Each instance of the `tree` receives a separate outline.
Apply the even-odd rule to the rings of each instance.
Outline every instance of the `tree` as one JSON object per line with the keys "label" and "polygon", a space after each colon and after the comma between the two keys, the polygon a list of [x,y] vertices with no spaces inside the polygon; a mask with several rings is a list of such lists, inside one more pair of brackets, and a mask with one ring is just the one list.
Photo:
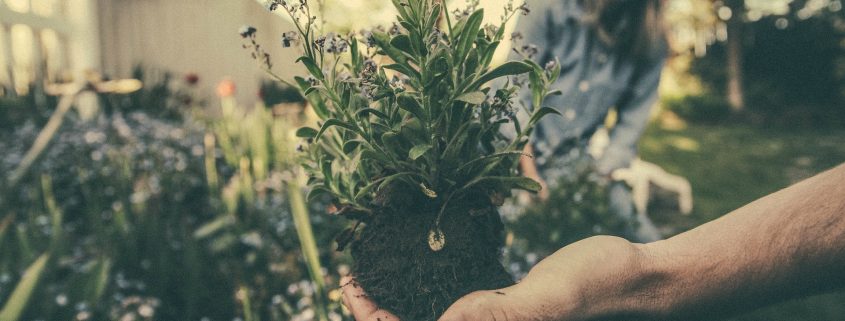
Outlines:
{"label": "tree", "polygon": [[744,0],[727,0],[725,4],[729,8],[731,13],[727,21],[727,74],[728,78],[727,87],[727,99],[734,113],[742,112],[745,107],[745,95],[743,83],[743,18],[745,10],[745,5]]}

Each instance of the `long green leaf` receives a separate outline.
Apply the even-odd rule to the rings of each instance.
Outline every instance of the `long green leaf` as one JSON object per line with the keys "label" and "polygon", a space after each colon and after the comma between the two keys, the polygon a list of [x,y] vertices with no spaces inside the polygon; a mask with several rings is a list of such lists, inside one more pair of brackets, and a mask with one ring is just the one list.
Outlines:
{"label": "long green leaf", "polygon": [[378,186],[377,190],[381,190],[384,186],[388,186],[393,182],[404,177],[414,177],[412,176],[420,177],[420,175],[412,172],[401,172],[403,173],[399,173],[391,175],[385,178],[382,183]]}
{"label": "long green leaf", "polygon": [[37,260],[28,267],[24,274],[0,312],[0,320],[7,321],[14,321],[18,320],[29,302],[31,296],[43,274],[50,255],[48,252],[40,256]]}
{"label": "long green leaf", "polygon": [[383,68],[397,71],[409,77],[416,79],[420,79],[421,76],[419,72],[414,69],[402,64],[390,64],[388,65],[384,65]]}
{"label": "long green leaf", "polygon": [[559,111],[553,108],[549,107],[543,107],[534,112],[529,121],[528,126],[531,127],[535,125],[541,118],[547,115],[552,114],[560,116],[561,114]]}
{"label": "long green leaf", "polygon": [[479,105],[477,104],[482,104],[487,98],[486,94],[480,91],[476,91],[474,92],[466,93],[462,95],[457,97],[456,100],[465,102],[470,104]]}
{"label": "long green leaf", "polygon": [[305,138],[314,138],[319,133],[316,129],[309,127],[301,127],[295,133],[296,137]]}
{"label": "long green leaf", "polygon": [[475,185],[496,184],[504,188],[521,189],[533,192],[538,192],[543,188],[540,184],[532,179],[525,177],[504,177],[492,176],[490,177],[482,177],[475,179],[466,185],[461,189],[466,189]]}
{"label": "long green leaf", "polygon": [[387,120],[389,119],[389,116],[383,112],[377,109],[373,108],[365,108],[359,111],[356,113],[360,116],[364,116],[368,114],[372,114],[382,119]]}
{"label": "long green leaf", "polygon": [[193,235],[194,239],[202,239],[207,237],[226,227],[231,225],[235,223],[235,218],[233,215],[225,214],[201,226],[194,231]]}
{"label": "long green leaf", "polygon": [[291,207],[291,211],[303,255],[310,275],[315,287],[315,306],[320,320],[327,320],[327,298],[325,290],[325,284],[315,238],[310,220],[307,206],[297,179],[289,179],[287,185],[288,199]]}
{"label": "long green leaf", "polygon": [[466,55],[471,47],[480,30],[480,27],[483,20],[483,9],[479,9],[470,15],[465,26],[461,32],[458,46],[456,49],[456,58],[461,62],[466,59]]}
{"label": "long green leaf", "polygon": [[112,264],[111,259],[107,258],[101,258],[97,268],[94,280],[90,285],[92,286],[89,298],[88,297],[89,302],[98,302],[102,296],[108,284]]}
{"label": "long green leaf", "polygon": [[418,176],[419,175],[411,172],[402,172],[377,179],[367,185],[358,192],[355,196],[356,201],[365,195],[375,190],[379,190],[381,185],[387,183],[391,182],[394,180],[403,176],[414,176],[414,175]]}
{"label": "long green leaf", "polygon": [[325,76],[322,71],[317,65],[314,60],[307,56],[302,56],[295,61],[297,62],[302,62],[311,75],[317,79],[323,80]]}
{"label": "long green leaf", "polygon": [[409,157],[411,160],[415,160],[422,156],[423,155],[429,150],[432,148],[432,145],[424,144],[426,145],[417,145],[410,149],[409,153]]}
{"label": "long green leaf", "polygon": [[355,139],[357,140],[350,140],[344,143],[342,147],[343,152],[347,154],[352,154],[352,153],[355,149],[356,148],[366,142],[363,140],[359,140]]}
{"label": "long green leaf", "polygon": [[470,88],[476,88],[492,80],[502,77],[506,76],[523,74],[532,70],[531,66],[523,62],[516,61],[512,61],[503,64],[484,74],[471,85]]}
{"label": "long green leaf", "polygon": [[409,58],[400,50],[394,47],[390,43],[390,36],[384,33],[376,32],[373,34],[373,38],[380,49],[389,57],[397,63],[406,64],[406,62]]}
{"label": "long green leaf", "polygon": [[416,99],[410,96],[406,95],[400,95],[397,102],[399,107],[409,112],[419,119],[423,122],[427,121],[428,117],[420,104]]}
{"label": "long green leaf", "polygon": [[412,47],[411,38],[407,35],[396,35],[389,43],[394,47],[410,55],[416,55]]}
{"label": "long green leaf", "polygon": [[315,141],[319,140],[327,129],[331,127],[336,126],[347,129],[354,132],[358,132],[358,129],[353,125],[342,121],[338,119],[333,118],[327,120],[322,126],[315,137],[314,136]]}
{"label": "long green leaf", "polygon": [[489,155],[476,158],[462,165],[455,170],[459,172],[470,167],[475,165],[483,161],[488,160],[509,156],[521,156],[526,155],[520,151],[509,151],[507,152],[502,152]]}

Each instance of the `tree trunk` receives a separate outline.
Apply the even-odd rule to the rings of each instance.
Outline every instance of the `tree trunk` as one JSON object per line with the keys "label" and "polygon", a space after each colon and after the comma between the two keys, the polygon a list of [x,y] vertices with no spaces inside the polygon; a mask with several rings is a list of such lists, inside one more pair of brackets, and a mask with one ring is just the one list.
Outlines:
{"label": "tree trunk", "polygon": [[745,95],[743,83],[743,47],[742,49],[743,25],[742,18],[745,11],[744,0],[738,0],[736,1],[728,1],[727,4],[733,13],[731,17],[727,22],[727,31],[728,35],[727,46],[727,73],[728,77],[727,92],[727,98],[733,112],[736,113],[743,111],[745,107]]}

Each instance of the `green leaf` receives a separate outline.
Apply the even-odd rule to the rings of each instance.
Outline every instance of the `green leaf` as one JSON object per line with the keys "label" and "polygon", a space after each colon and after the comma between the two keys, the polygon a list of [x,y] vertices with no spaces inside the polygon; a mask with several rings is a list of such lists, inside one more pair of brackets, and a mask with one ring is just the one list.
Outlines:
{"label": "green leaf", "polygon": [[409,112],[422,121],[425,122],[428,118],[425,112],[419,102],[414,98],[408,95],[401,95],[397,97],[397,103],[400,108]]}
{"label": "green leaf", "polygon": [[310,127],[301,127],[295,132],[296,137],[305,138],[314,138],[318,133],[319,132],[315,129]]}
{"label": "green leaf", "polygon": [[401,157],[401,155],[403,152],[404,148],[402,148],[401,136],[398,132],[390,131],[392,132],[387,132],[383,134],[381,138],[383,144],[386,149],[386,151]]}
{"label": "green leaf", "polygon": [[345,142],[343,146],[343,152],[347,154],[351,154],[354,150],[364,142],[363,140],[348,140],[350,141]]}
{"label": "green leaf", "polygon": [[395,181],[404,177],[411,177],[415,176],[420,177],[420,175],[412,172],[401,172],[403,173],[399,173],[391,175],[385,178],[383,182],[378,186],[378,190],[381,190],[384,186],[388,186]]}
{"label": "green leaf", "polygon": [[295,61],[297,62],[301,62],[306,68],[312,76],[320,80],[324,80],[324,75],[321,69],[317,65],[314,60],[307,56],[302,56]]}
{"label": "green leaf", "polygon": [[487,97],[485,93],[480,91],[476,91],[474,92],[466,93],[462,95],[457,97],[456,100],[465,102],[467,103],[476,105],[481,104],[485,101]]}
{"label": "green leaf", "polygon": [[360,116],[365,116],[369,114],[373,114],[382,119],[387,120],[389,119],[389,116],[383,112],[377,109],[373,108],[365,108],[359,111],[356,113]]}
{"label": "green leaf", "polygon": [[38,259],[27,268],[19,282],[7,300],[0,313],[0,320],[8,320],[10,321],[19,320],[29,301],[31,296],[43,274],[45,268],[50,256],[48,252],[41,255]]}
{"label": "green leaf", "polygon": [[[441,10],[441,6],[439,3],[434,5],[432,9],[429,17],[427,21],[426,22],[425,30],[428,31],[432,30],[432,29],[436,23],[438,21],[441,14],[442,8]],[[445,13],[448,14],[450,13]]]}
{"label": "green leaf", "polygon": [[415,78],[416,79],[420,79],[421,75],[418,71],[405,65],[399,64],[387,64],[389,65],[384,65],[383,68],[397,71],[409,77]]}
{"label": "green leaf", "polygon": [[327,120],[322,126],[315,137],[314,136],[315,141],[319,140],[327,129],[331,127],[336,126],[355,132],[359,131],[354,125],[347,123],[337,119],[332,118]]}
{"label": "green leaf", "polygon": [[112,263],[110,259],[104,257],[99,260],[98,268],[96,271],[93,282],[88,284],[91,286],[89,295],[88,302],[100,302],[100,298],[101,298],[105,289],[108,284]]}
{"label": "green leaf", "polygon": [[314,202],[318,196],[322,195],[331,194],[331,191],[323,186],[317,185],[311,188],[306,196],[307,201],[310,202]]}
{"label": "green leaf", "polygon": [[528,72],[532,70],[531,66],[523,62],[516,61],[512,61],[503,64],[484,74],[478,79],[474,82],[470,88],[476,88],[490,81],[501,77],[522,74]]}
{"label": "green leaf", "polygon": [[412,19],[411,18],[408,14],[406,9],[405,8],[405,4],[402,3],[402,0],[392,0],[393,4],[397,11],[400,15],[403,20],[409,21]]}
{"label": "green leaf", "polygon": [[390,45],[410,55],[416,55],[412,47],[411,38],[407,35],[397,35],[390,40]]}
{"label": "green leaf", "polygon": [[480,30],[480,27],[483,20],[483,9],[479,9],[470,15],[466,23],[459,36],[459,44],[455,51],[458,61],[464,61],[468,52],[472,45]]}
{"label": "green leaf", "polygon": [[295,76],[294,79],[300,88],[302,94],[308,101],[312,107],[314,111],[320,119],[325,119],[329,118],[329,112],[322,97],[320,95],[313,92],[317,88],[315,88],[307,81],[303,77]]}
{"label": "green leaf", "polygon": [[487,160],[492,160],[503,157],[510,156],[521,156],[525,155],[522,151],[509,151],[507,152],[501,152],[476,158],[458,167],[456,171],[461,171],[465,169]]}
{"label": "green leaf", "polygon": [[320,164],[321,173],[323,174],[323,179],[327,184],[328,186],[331,181],[332,181],[334,177],[332,173],[332,167],[333,161],[329,159],[323,159]]}
{"label": "green leaf", "polygon": [[500,41],[494,41],[486,48],[482,56],[481,63],[482,66],[488,66],[491,62],[500,43]]}
{"label": "green leaf", "polygon": [[308,88],[301,94],[304,96],[308,96],[312,94],[313,93],[318,90],[318,86],[313,86]]}
{"label": "green leaf", "polygon": [[467,137],[466,133],[470,131],[470,127],[480,127],[479,123],[471,122],[465,122],[458,128],[452,138],[449,142],[444,150],[443,155],[448,158],[451,158],[451,154],[456,153],[460,149]]}
{"label": "green leaf", "polygon": [[391,40],[388,34],[378,32],[374,32],[373,37],[378,47],[389,57],[397,63],[405,64],[409,58],[400,50],[394,47],[390,43]]}
{"label": "green leaf", "polygon": [[464,64],[464,76],[468,79],[472,79],[478,71],[479,63],[478,50],[475,48],[471,48],[467,56],[466,60]]}
{"label": "green leaf", "polygon": [[554,114],[559,116],[562,114],[557,110],[556,109],[549,107],[543,107],[534,112],[534,113],[531,117],[528,123],[528,127],[532,127],[533,126],[543,117],[550,114]]}
{"label": "green leaf", "polygon": [[201,226],[194,231],[193,235],[194,239],[200,240],[209,236],[226,227],[235,223],[235,217],[229,214],[225,214]]}
{"label": "green leaf", "polygon": [[546,92],[546,97],[553,96],[559,96],[563,95],[562,91],[558,89],[559,90],[554,90],[547,93]]}
{"label": "green leaf", "polygon": [[354,37],[350,37],[352,38],[350,44],[351,60],[352,68],[355,74],[360,73],[361,62],[361,58],[357,39]]}
{"label": "green leaf", "polygon": [[410,149],[409,154],[409,158],[412,160],[416,160],[423,155],[429,150],[433,147],[432,146],[427,144],[423,144],[425,145],[417,145]]}
{"label": "green leaf", "polygon": [[477,185],[498,185],[497,187],[512,189],[520,189],[538,193],[543,188],[540,184],[532,179],[525,177],[518,176],[516,177],[504,177],[492,176],[490,177],[484,177],[478,178],[467,184],[461,189],[465,189]]}
{"label": "green leaf", "polygon": [[369,149],[367,149],[363,151],[361,155],[363,160],[364,159],[370,159],[379,162],[384,163],[388,163],[390,162],[390,158],[383,154]]}

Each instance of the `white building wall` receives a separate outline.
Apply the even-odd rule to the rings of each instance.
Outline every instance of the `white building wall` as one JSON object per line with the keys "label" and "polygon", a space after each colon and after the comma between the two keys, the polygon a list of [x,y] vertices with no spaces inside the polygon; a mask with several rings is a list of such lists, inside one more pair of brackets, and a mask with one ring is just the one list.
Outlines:
{"label": "white building wall", "polygon": [[166,71],[171,71],[178,75],[196,72],[200,77],[200,84],[207,88],[211,94],[218,81],[228,78],[237,83],[237,97],[242,104],[250,105],[256,101],[259,81],[266,77],[250,57],[249,51],[242,48],[243,39],[238,35],[238,30],[244,23],[258,28],[258,40],[272,56],[275,72],[286,78],[292,77],[296,51],[281,48],[280,37],[283,32],[291,30],[293,26],[279,17],[270,13],[254,0],[99,0],[100,41],[102,45],[102,65],[105,73],[114,77],[125,77],[130,75],[133,67],[139,63]]}

